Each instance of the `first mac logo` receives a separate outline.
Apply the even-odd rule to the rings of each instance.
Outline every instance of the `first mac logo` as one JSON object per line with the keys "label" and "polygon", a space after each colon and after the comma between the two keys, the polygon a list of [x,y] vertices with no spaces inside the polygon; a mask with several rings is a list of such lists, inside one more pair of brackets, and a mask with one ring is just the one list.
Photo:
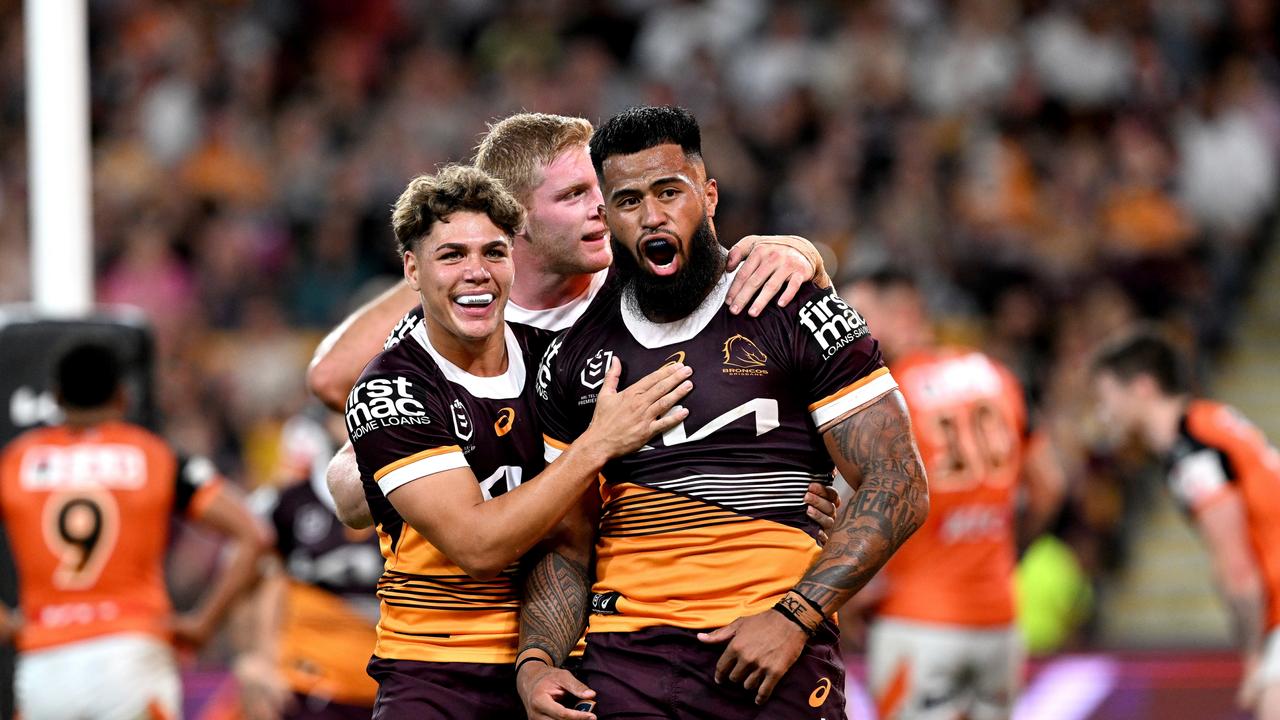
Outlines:
{"label": "first mac logo", "polygon": [[346,425],[351,438],[355,439],[370,431],[383,427],[416,424],[429,424],[423,405],[413,397],[410,391],[413,385],[407,378],[397,376],[393,378],[375,378],[357,384],[348,397],[345,415]]}

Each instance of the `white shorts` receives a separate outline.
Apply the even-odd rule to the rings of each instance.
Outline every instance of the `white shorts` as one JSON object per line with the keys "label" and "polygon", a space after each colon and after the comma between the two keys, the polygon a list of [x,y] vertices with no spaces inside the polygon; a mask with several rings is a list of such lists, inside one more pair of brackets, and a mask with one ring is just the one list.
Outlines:
{"label": "white shorts", "polygon": [[1280,684],[1280,628],[1275,628],[1268,633],[1264,643],[1262,656],[1258,670],[1258,677],[1266,685]]}
{"label": "white shorts", "polygon": [[171,720],[181,717],[182,692],[172,649],[168,644],[152,636],[137,634],[117,634],[19,654],[15,670],[15,692],[18,711],[24,720]]}
{"label": "white shorts", "polygon": [[1020,682],[1025,651],[1017,630],[1011,626],[984,629],[887,619],[875,620],[870,626],[868,640],[868,678],[871,692],[884,720],[927,720],[962,717],[972,720],[1006,720],[1011,716]]}

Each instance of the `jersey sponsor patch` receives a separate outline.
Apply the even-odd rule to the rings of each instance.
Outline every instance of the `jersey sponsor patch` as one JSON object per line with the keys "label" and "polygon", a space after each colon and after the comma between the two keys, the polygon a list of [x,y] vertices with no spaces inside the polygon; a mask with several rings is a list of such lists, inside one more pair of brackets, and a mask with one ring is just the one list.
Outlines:
{"label": "jersey sponsor patch", "polygon": [[809,300],[800,308],[798,317],[801,324],[810,334],[819,347],[821,359],[828,360],[843,348],[869,334],[869,329],[864,319],[836,294],[823,294]]}
{"label": "jersey sponsor patch", "polygon": [[141,488],[146,482],[146,458],[142,449],[133,445],[121,443],[103,443],[78,445],[45,445],[35,446],[23,456],[18,478],[22,488],[32,492],[82,488],[99,488],[133,490]]}
{"label": "jersey sponsor patch", "polygon": [[352,390],[347,401],[345,416],[348,432],[353,440],[379,428],[403,425],[425,425],[431,422],[422,403],[413,397],[411,390],[415,385],[403,376],[375,378],[358,383]]}

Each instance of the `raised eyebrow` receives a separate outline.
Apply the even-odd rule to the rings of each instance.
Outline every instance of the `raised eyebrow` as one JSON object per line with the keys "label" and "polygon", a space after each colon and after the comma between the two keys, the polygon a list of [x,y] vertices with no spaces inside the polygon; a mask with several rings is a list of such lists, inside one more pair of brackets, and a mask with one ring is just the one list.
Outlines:
{"label": "raised eyebrow", "polygon": [[[681,175],[673,175],[656,179],[648,184],[647,188],[655,188],[672,184],[692,185],[692,181],[688,177]],[[631,186],[615,189],[610,195],[610,201],[613,202],[622,197],[638,195],[642,192],[639,187]]]}

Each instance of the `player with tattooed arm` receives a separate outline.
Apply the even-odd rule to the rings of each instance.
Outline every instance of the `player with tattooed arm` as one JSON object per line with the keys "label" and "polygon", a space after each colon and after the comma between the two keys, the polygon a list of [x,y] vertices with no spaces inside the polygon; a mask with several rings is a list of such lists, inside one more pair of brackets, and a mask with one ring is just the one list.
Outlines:
{"label": "player with tattooed arm", "polygon": [[[708,178],[701,156],[699,126],[690,114],[678,108],[645,107],[625,111],[602,126],[591,139],[592,161],[602,178],[607,220],[613,237],[620,292],[593,304],[571,329],[551,344],[539,369],[537,389],[547,457],[556,458],[588,427],[610,365],[621,358],[624,378],[676,363],[697,369],[698,387],[683,401],[689,416],[635,452],[607,463],[596,491],[565,524],[556,545],[531,571],[522,610],[517,684],[531,718],[844,718],[843,667],[831,614],[869,580],[928,514],[927,485],[903,401],[863,320],[833,292],[806,283],[789,308],[769,307],[757,317],[733,315],[723,305],[733,279],[715,235],[716,181]],[[820,550],[802,498],[810,481],[829,484],[835,467],[858,489]],[[559,670],[591,609],[582,681]],[[571,696],[598,701],[594,713],[561,706]]]}

